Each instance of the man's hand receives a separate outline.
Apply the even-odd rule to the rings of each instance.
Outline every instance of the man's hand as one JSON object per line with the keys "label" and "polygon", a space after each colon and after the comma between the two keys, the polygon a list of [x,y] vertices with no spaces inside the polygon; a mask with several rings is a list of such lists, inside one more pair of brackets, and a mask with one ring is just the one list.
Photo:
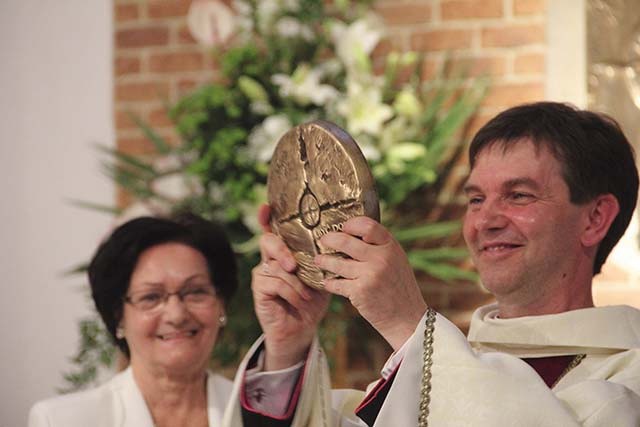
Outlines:
{"label": "man's hand", "polygon": [[258,214],[259,220],[265,232],[260,240],[262,262],[252,270],[252,288],[254,299],[255,312],[265,335],[265,371],[283,369],[293,365],[304,359],[315,334],[319,322],[324,315],[328,306],[330,294],[307,287],[294,275],[297,265],[295,259],[282,239],[270,232],[269,221],[269,208],[263,205]]}
{"label": "man's hand", "polygon": [[427,308],[404,250],[388,231],[379,223],[369,217],[356,217],[345,222],[342,232],[329,232],[320,239],[323,244],[351,257],[347,259],[331,255],[318,255],[315,259],[316,263],[321,269],[329,271],[342,277],[338,279],[325,279],[324,283],[326,291],[346,297],[365,319],[387,340],[394,350],[398,350],[412,334]]}

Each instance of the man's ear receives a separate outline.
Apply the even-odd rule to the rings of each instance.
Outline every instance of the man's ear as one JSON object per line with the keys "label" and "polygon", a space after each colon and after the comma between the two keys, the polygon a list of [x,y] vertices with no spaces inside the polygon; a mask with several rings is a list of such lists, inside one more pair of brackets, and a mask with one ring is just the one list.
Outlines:
{"label": "man's ear", "polygon": [[587,204],[591,207],[588,212],[587,225],[582,235],[581,241],[584,246],[589,247],[597,245],[604,239],[612,223],[620,211],[618,200],[611,194],[603,194],[598,196],[592,201]]}

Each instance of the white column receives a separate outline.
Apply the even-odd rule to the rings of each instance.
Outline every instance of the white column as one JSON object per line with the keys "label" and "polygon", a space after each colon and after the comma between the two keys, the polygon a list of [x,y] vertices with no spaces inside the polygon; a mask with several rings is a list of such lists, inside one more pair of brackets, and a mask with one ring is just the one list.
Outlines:
{"label": "white column", "polygon": [[110,181],[99,172],[99,161],[94,144],[113,145],[112,112],[112,2],[108,0],[1,0],[0,5],[0,95],[0,277],[2,281],[0,296],[0,426],[26,426],[27,411],[35,401],[56,394],[56,388],[63,385],[62,372],[70,368],[69,360],[78,346],[77,320],[90,312],[84,277],[62,277],[65,269],[88,259],[111,221],[108,216],[74,207],[67,201],[72,198],[111,204],[114,190]]}

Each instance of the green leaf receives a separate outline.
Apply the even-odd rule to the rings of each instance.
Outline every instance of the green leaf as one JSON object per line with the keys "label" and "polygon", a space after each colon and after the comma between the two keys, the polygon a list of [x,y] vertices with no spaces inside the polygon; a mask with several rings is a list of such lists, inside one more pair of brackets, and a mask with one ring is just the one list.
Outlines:
{"label": "green leaf", "polygon": [[78,264],[66,270],[62,273],[66,276],[74,275],[86,272],[88,268],[89,264],[88,262],[85,262]]}
{"label": "green leaf", "polygon": [[469,255],[468,250],[463,247],[437,247],[439,248],[425,249],[416,249],[408,251],[407,254],[410,259],[427,261],[446,260],[461,260],[466,259]]}
{"label": "green leaf", "polygon": [[97,203],[79,200],[73,199],[66,200],[71,204],[81,208],[88,209],[100,212],[111,214],[117,216],[121,214],[123,210],[114,206],[105,205]]}
{"label": "green leaf", "polygon": [[128,154],[122,152],[117,149],[98,145],[99,150],[108,154],[124,164],[130,167],[150,176],[154,176],[156,174],[152,166],[135,156]]}
{"label": "green leaf", "polygon": [[128,115],[133,122],[137,125],[144,134],[153,144],[156,150],[160,154],[167,154],[171,152],[171,146],[158,134],[138,116],[132,113],[128,113]]}
{"label": "green leaf", "polygon": [[152,197],[158,197],[150,189],[147,180],[133,172],[129,170],[108,164],[103,164],[103,169],[108,176],[118,185],[140,199],[145,200]]}
{"label": "green leaf", "polygon": [[477,273],[462,269],[456,266],[450,264],[433,262],[419,259],[410,259],[410,263],[414,269],[425,272],[430,275],[436,278],[444,281],[463,280],[476,281],[478,278]]}
{"label": "green leaf", "polygon": [[391,231],[395,238],[401,243],[409,242],[420,239],[432,239],[446,237],[459,232],[461,229],[461,221],[457,220],[453,221],[445,221],[401,229],[392,229]]}

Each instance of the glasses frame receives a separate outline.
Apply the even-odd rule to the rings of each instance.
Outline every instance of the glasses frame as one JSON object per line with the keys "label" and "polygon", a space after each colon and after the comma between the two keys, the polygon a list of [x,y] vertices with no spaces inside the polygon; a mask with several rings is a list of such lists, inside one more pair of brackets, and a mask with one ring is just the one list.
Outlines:
{"label": "glasses frame", "polygon": [[165,307],[171,296],[176,296],[181,303],[186,307],[190,309],[197,308],[203,308],[214,304],[208,304],[208,300],[206,298],[198,304],[199,303],[188,302],[184,300],[189,294],[195,290],[207,290],[206,296],[211,296],[211,302],[215,301],[216,297],[218,293],[213,285],[198,287],[189,286],[187,285],[176,291],[172,292],[167,292],[166,290],[146,291],[138,291],[133,294],[146,293],[156,293],[161,294],[161,298],[155,306],[148,308],[142,308],[140,305],[140,301],[134,302],[131,295],[125,295],[123,298],[123,302],[129,304],[136,309],[145,312],[155,312]]}

